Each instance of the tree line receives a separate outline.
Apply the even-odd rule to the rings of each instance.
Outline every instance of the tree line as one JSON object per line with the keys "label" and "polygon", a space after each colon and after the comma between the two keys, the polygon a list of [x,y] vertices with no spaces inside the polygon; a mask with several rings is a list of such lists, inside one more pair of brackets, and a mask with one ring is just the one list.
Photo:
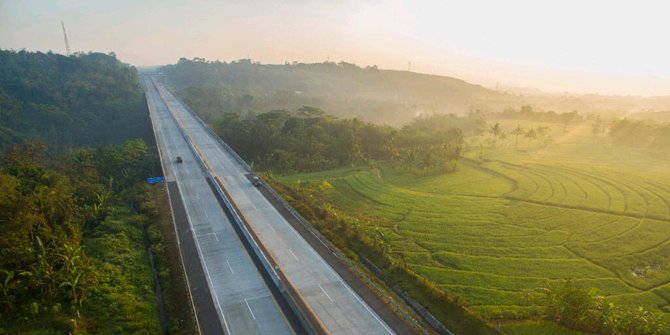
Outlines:
{"label": "tree line", "polygon": [[518,148],[519,144],[519,137],[525,138],[527,143],[527,148],[529,148],[534,141],[538,140],[541,145],[545,146],[553,142],[553,137],[550,135],[551,127],[539,125],[535,127],[523,127],[519,125],[512,129],[504,130],[499,123],[496,123],[487,129],[490,136],[489,143],[491,147],[501,146],[499,147],[504,147],[507,140],[513,137],[514,148]]}
{"label": "tree line", "polygon": [[167,81],[190,107],[198,111],[205,121],[211,122],[224,113],[236,113],[246,116],[248,112],[260,113],[274,109],[296,110],[304,105],[319,107],[340,118],[358,117],[363,120],[399,126],[410,121],[416,115],[422,113],[459,113],[467,109],[472,103],[483,100],[487,101],[508,100],[510,96],[453,78],[402,71],[381,70],[374,66],[360,66],[342,61],[337,63],[331,61],[309,64],[296,62],[281,64],[261,64],[248,59],[242,59],[229,62],[210,61],[200,58],[188,59],[182,58],[175,64],[164,66],[159,70],[166,75]]}
{"label": "tree line", "polygon": [[609,135],[615,143],[625,145],[641,148],[647,148],[667,152],[670,147],[670,124],[660,124],[649,122],[626,119],[620,119],[612,122],[609,129]]}
{"label": "tree line", "polygon": [[480,121],[449,115],[435,115],[420,117],[402,128],[378,125],[356,119],[339,119],[316,108],[304,106],[294,112],[276,110],[247,117],[234,113],[225,113],[222,118],[213,124],[214,131],[248,161],[252,162],[257,168],[282,173],[294,171],[315,171],[347,166],[372,165],[382,161],[391,163],[414,172],[427,173],[439,173],[452,171],[461,155],[463,140],[463,130],[476,131],[484,126]]}
{"label": "tree line", "polygon": [[551,110],[545,111],[537,109],[530,105],[523,105],[517,109],[508,107],[499,112],[492,112],[479,109],[470,110],[469,114],[471,117],[485,119],[503,119],[522,120],[562,124],[566,128],[570,125],[579,123],[583,121],[587,118],[575,110],[570,112],[556,112]]}
{"label": "tree line", "polygon": [[93,53],[79,53],[68,57],[52,53],[0,50],[0,151],[8,148],[11,144],[31,139],[37,139],[47,142],[52,150],[77,146],[88,146],[107,143],[121,143],[130,138],[150,138],[150,130],[145,102],[135,69],[117,60],[114,54]]}

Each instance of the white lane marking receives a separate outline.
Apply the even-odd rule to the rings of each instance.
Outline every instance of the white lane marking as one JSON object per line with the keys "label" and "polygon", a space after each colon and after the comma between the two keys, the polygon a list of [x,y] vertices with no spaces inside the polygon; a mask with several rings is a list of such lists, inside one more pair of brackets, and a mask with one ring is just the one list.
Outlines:
{"label": "white lane marking", "polygon": [[204,214],[206,218],[210,218],[209,217],[207,213],[207,211],[204,211]]}
{"label": "white lane marking", "polygon": [[288,249],[288,250],[291,254],[296,260],[297,261],[299,261],[298,257],[297,257],[291,249]]}
{"label": "white lane marking", "polygon": [[232,268],[231,264],[230,264],[228,259],[226,259],[226,262],[229,269],[232,275],[233,273],[234,275],[234,272]]}
{"label": "white lane marking", "polygon": [[219,242],[218,234],[215,232],[213,233],[217,242]]}
{"label": "white lane marking", "polygon": [[[185,212],[189,226],[189,230],[193,231],[194,236],[196,241],[196,248],[198,252],[201,263],[203,265],[206,275],[209,280],[208,285],[213,293],[216,303],[219,308],[219,315],[221,315],[227,335],[231,333],[221,305],[217,292],[213,289],[212,284],[212,280],[207,266],[204,260],[202,252],[200,249],[199,243],[197,243],[197,236],[192,229],[192,221],[191,217],[189,213],[188,206],[184,206]],[[182,186],[181,178],[178,178],[178,174],[175,173],[175,180],[180,190],[186,190]],[[179,192],[182,203],[186,204],[183,193]]]}
{"label": "white lane marking", "polygon": [[[394,334],[394,332],[389,329],[385,322],[384,322],[380,319],[379,318],[376,313],[372,311],[368,305],[362,301],[358,295],[352,291],[350,287],[342,280],[340,279],[339,281],[364,308],[376,319],[389,334]],[[335,274],[334,269],[333,271],[327,263],[329,270],[334,274]]]}
{"label": "white lane marking", "polygon": [[244,300],[249,311],[254,321],[255,320],[256,320],[255,316],[247,300],[248,299],[244,299]]}
{"label": "white lane marking", "polygon": [[273,231],[276,236],[277,234],[277,233],[273,227],[268,223],[267,222],[267,226]]}
{"label": "white lane marking", "polygon": [[319,287],[322,291],[328,298],[331,302],[335,302],[333,300],[323,288],[319,283],[318,285]]}
{"label": "white lane marking", "polygon": [[[363,302],[359,296],[342,280],[340,276],[336,274],[329,264],[325,263],[325,266],[335,277],[350,293],[380,324],[389,334],[394,334],[388,327],[370,308],[367,304]],[[224,165],[234,171],[229,171],[229,175],[237,175],[245,173],[247,170],[226,150],[222,148],[218,148],[223,155],[221,156],[217,155],[217,158],[221,161],[226,160]],[[205,133],[205,137],[211,140],[211,136],[201,127],[197,126],[193,131],[202,131]],[[293,230],[297,234],[291,225],[289,225],[289,229]],[[310,246],[309,248],[315,253],[317,253]]]}

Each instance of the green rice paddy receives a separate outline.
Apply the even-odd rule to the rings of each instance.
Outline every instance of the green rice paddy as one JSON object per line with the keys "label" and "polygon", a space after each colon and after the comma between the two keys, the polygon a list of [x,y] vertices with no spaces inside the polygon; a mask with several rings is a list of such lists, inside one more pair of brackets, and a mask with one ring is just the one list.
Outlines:
{"label": "green rice paddy", "polygon": [[372,169],[344,169],[316,173],[285,176],[279,179],[285,184],[329,182],[333,187],[323,191],[335,207],[358,218],[362,229],[372,234],[379,228],[394,255],[404,258],[412,269],[451,293],[459,295],[465,303],[484,317],[492,319],[523,319],[535,312],[542,299],[536,288],[551,287],[564,280],[571,279],[594,288],[618,304],[646,307],[656,311],[670,312],[670,160],[622,147],[613,146],[600,139],[592,139],[576,130],[546,147],[523,146],[516,149],[508,145],[502,148],[469,150],[454,173],[435,176],[421,176],[388,166]]}

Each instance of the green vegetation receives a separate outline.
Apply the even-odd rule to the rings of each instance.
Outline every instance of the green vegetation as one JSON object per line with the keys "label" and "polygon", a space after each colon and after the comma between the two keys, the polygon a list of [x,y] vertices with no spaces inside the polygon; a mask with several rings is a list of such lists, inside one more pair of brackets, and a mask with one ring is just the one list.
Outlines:
{"label": "green vegetation", "polygon": [[31,332],[39,333],[48,329],[61,332],[76,331],[80,333],[121,333],[152,334],[159,331],[156,305],[144,231],[155,221],[156,207],[151,197],[151,190],[136,176],[154,173],[157,169],[155,157],[148,153],[146,145],[140,140],[128,141],[124,146],[78,149],[56,160],[44,159],[45,146],[35,143],[12,147],[5,153],[0,174],[3,190],[0,202],[0,210],[3,214],[0,265],[2,292],[0,326],[8,331]]}
{"label": "green vegetation", "polygon": [[610,135],[616,143],[643,148],[650,148],[661,151],[666,151],[670,146],[670,124],[661,125],[649,122],[635,121],[624,119],[615,121],[611,126]]}
{"label": "green vegetation", "polygon": [[148,249],[152,251],[166,301],[169,316],[168,329],[171,334],[191,334],[195,330],[189,305],[182,303],[188,299],[164,190],[144,184],[147,177],[161,174],[154,148],[148,147],[141,138],[152,139],[144,100],[135,69],[118,61],[113,54],[88,53],[66,57],[50,53],[0,51],[0,151],[4,151],[0,165],[0,307],[0,333],[41,334],[155,334],[161,332]]}
{"label": "green vegetation", "polygon": [[[516,149],[514,141],[492,145],[493,131],[465,141],[472,144],[454,173],[419,177],[389,163],[372,168],[344,169],[280,176],[279,180],[290,189],[294,199],[322,199],[318,207],[325,208],[362,236],[382,246],[389,263],[401,264],[451,296],[458,296],[468,309],[490,320],[521,320],[547,317],[549,308],[545,289],[560,287],[566,279],[586,289],[594,288],[625,315],[643,307],[642,313],[668,312],[670,294],[667,283],[670,279],[667,236],[670,232],[670,180],[667,173],[670,160],[638,149],[603,143],[603,137],[594,136],[591,126],[586,124],[570,125],[567,129],[563,124],[533,123],[515,120],[500,120],[500,131],[511,132],[517,127],[524,129],[548,128],[546,136],[555,137],[554,144],[528,139]],[[328,231],[338,226],[320,227],[328,237],[339,235]],[[339,245],[357,250],[346,238]],[[298,209],[309,214],[309,210],[295,201]]]}
{"label": "green vegetation", "polygon": [[[287,199],[325,235],[353,259],[363,256],[371,259],[406,290],[458,333],[495,333],[496,324],[506,333],[578,334],[554,323],[588,331],[613,334],[644,334],[667,333],[665,317],[656,313],[670,313],[670,267],[668,241],[670,213],[670,180],[668,176],[667,126],[609,118],[641,110],[667,110],[667,98],[519,96],[494,93],[449,78],[359,67],[345,63],[263,65],[244,60],[228,63],[181,59],[178,64],[162,68],[170,85],[234,148],[258,169],[281,174],[274,182]],[[449,163],[431,163],[435,149],[449,147],[433,141],[456,128],[462,130]],[[565,301],[579,296],[586,307],[577,314],[565,313],[556,297],[566,292]],[[397,129],[323,115],[319,109],[303,106],[319,106],[339,116],[390,124],[408,123]],[[584,322],[583,318],[601,316],[607,313],[617,322]],[[467,117],[441,116],[434,113],[470,111]],[[567,281],[575,289],[561,290]]]}
{"label": "green vegetation", "polygon": [[413,122],[398,130],[389,126],[380,126],[354,119],[340,120],[325,114],[317,108],[303,106],[294,114],[282,110],[278,110],[260,114],[251,118],[241,118],[238,114],[229,113],[214,124],[214,131],[245,158],[260,168],[285,173],[289,171],[314,171],[344,166],[375,165],[377,161],[386,161],[402,165],[405,170],[423,174],[443,173],[454,170],[462,147],[462,129],[477,134],[483,122],[468,118],[460,118],[453,115],[416,118]]}
{"label": "green vegetation", "polygon": [[[245,59],[230,62],[210,61],[200,58],[190,60],[182,58],[175,64],[159,68],[167,76],[167,83],[175,88],[176,93],[207,122],[214,122],[226,113],[236,113],[245,116],[277,109],[296,110],[302,106],[316,106],[340,118],[359,118],[365,121],[396,126],[401,126],[419,115],[442,114],[453,114],[461,115],[468,111],[490,114],[502,114],[498,118],[523,118],[524,114],[512,116],[520,111],[508,108],[512,106],[543,106],[534,108],[534,112],[543,114],[543,121],[549,122],[552,117],[568,117],[578,111],[583,116],[595,114],[611,117],[630,116],[667,122],[670,100],[667,96],[655,97],[584,95],[520,94],[490,90],[455,78],[402,71],[383,70],[373,66],[362,67],[346,62],[268,64],[262,64]],[[559,123],[572,121],[560,118]],[[504,109],[513,112],[504,114]]]}
{"label": "green vegetation", "polygon": [[51,149],[66,149],[73,146],[91,146],[99,144],[120,144],[129,139],[137,138],[150,139],[150,130],[146,105],[134,68],[118,61],[113,54],[90,53],[86,54],[80,53],[70,57],[49,53],[19,52],[0,50],[0,150],[5,150],[9,145],[28,139],[38,139],[47,142]]}
{"label": "green vegetation", "polygon": [[653,313],[642,307],[635,309],[621,307],[616,305],[597,293],[596,288],[588,291],[571,281],[567,281],[563,286],[556,289],[544,289],[548,318],[573,329],[577,329],[599,334],[638,334],[642,335],[665,334],[670,330],[665,316],[660,313]]}
{"label": "green vegetation", "polygon": [[533,321],[528,321],[524,322],[511,323],[503,325],[501,328],[505,334],[524,335],[536,335],[540,334],[545,335],[586,335],[586,333],[571,330],[551,322]]}
{"label": "green vegetation", "polygon": [[439,112],[443,114],[458,113],[469,108],[473,104],[486,104],[492,101],[513,102],[516,98],[453,78],[400,71],[380,70],[375,66],[362,68],[354,64],[328,62],[311,64],[297,63],[274,65],[260,64],[247,59],[230,62],[208,61],[198,58],[191,60],[181,58],[177,64],[163,67],[159,70],[167,75],[168,84],[172,85],[187,104],[201,115],[205,121],[211,122],[221,117],[222,113],[236,113],[244,116],[276,109],[295,110],[303,106],[317,106],[340,118],[350,118],[357,117],[363,120],[398,126],[407,122],[417,115]]}

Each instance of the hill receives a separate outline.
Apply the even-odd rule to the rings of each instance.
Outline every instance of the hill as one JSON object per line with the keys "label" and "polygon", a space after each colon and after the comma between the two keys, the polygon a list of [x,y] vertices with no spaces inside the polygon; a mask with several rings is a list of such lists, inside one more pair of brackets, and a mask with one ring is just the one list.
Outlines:
{"label": "hill", "polygon": [[405,71],[383,70],[374,66],[362,67],[345,62],[262,64],[245,59],[230,62],[210,61],[199,58],[190,60],[183,58],[176,64],[164,66],[158,69],[181,98],[207,121],[212,122],[221,117],[221,113],[255,114],[280,109],[294,111],[303,106],[316,107],[341,118],[357,117],[365,121],[397,126],[408,122],[418,115],[451,113],[463,115],[471,111],[498,112],[509,109],[518,109],[525,105],[531,105],[535,110],[562,113],[578,111],[583,115],[597,114],[609,117],[620,117],[638,113],[670,110],[670,96],[651,97],[568,93],[550,94],[526,90],[522,92],[515,90],[498,91],[485,88],[456,78]]}
{"label": "hill", "polygon": [[114,54],[92,53],[79,53],[69,57],[51,53],[0,50],[0,150],[14,143],[29,139],[39,139],[48,143],[51,148],[105,144],[119,144],[131,138],[150,138],[150,131],[144,98],[134,68],[117,60]]}
{"label": "hill", "polygon": [[274,65],[256,63],[249,60],[241,60],[228,63],[216,61],[210,62],[200,59],[187,60],[182,58],[177,64],[163,67],[161,71],[166,75],[168,83],[173,86],[184,99],[186,103],[208,120],[212,120],[222,112],[263,112],[275,109],[295,110],[303,106],[315,106],[339,117],[359,117],[364,120],[393,125],[402,124],[421,114],[446,113],[464,114],[474,105],[498,104],[502,101],[514,101],[514,97],[454,78],[403,71],[381,70],[376,67],[361,67],[345,62],[336,63],[330,62],[311,64],[297,63]]}

